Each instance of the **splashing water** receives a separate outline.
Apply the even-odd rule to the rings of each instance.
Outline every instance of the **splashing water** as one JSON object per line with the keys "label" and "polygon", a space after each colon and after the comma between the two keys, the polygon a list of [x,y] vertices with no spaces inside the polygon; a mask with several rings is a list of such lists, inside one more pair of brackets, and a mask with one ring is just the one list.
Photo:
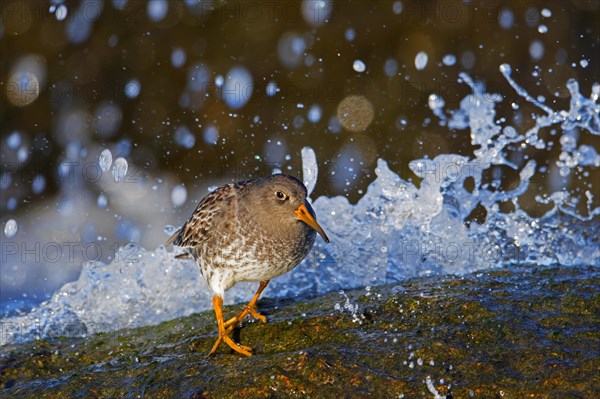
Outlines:
{"label": "splashing water", "polygon": [[426,376],[426,386],[429,392],[434,395],[432,399],[445,399],[446,397],[441,395],[436,389],[430,376]]}
{"label": "splashing water", "polygon": [[[572,193],[563,190],[538,197],[538,202],[553,205],[542,217],[534,218],[519,207],[518,200],[538,173],[535,160],[518,162],[507,160],[508,145],[546,149],[547,144],[539,135],[540,129],[551,126],[561,130],[561,156],[556,165],[570,173],[599,166],[598,154],[593,147],[580,145],[570,132],[578,128],[581,134],[600,134],[598,95],[600,86],[595,83],[590,99],[581,95],[576,81],[570,80],[567,84],[571,97],[569,110],[556,111],[538,101],[512,80],[510,66],[502,65],[501,72],[520,96],[543,111],[535,120],[535,125],[521,135],[513,126],[497,124],[495,105],[503,100],[501,95],[485,93],[466,73],[459,78],[473,90],[463,99],[459,109],[445,111],[442,97],[436,94],[430,103],[436,114],[450,129],[469,132],[472,144],[477,148],[471,157],[446,153],[431,159],[415,160],[408,166],[421,180],[418,186],[399,177],[380,159],[375,170],[377,176],[361,199],[354,206],[344,197],[319,197],[314,202],[314,208],[331,241],[327,246],[320,240],[305,261],[291,272],[272,281],[264,295],[272,297],[291,297],[401,281],[407,278],[438,273],[462,273],[517,263],[541,265],[558,264],[567,266],[600,265],[600,238],[591,232],[599,230],[600,207],[593,208],[592,186],[585,192],[586,212],[582,215],[575,206]],[[28,314],[2,319],[1,343],[18,342],[44,337],[69,334],[82,335],[123,328],[154,324],[211,308],[211,294],[194,261],[174,259],[174,254],[161,246],[152,252],[130,245],[119,250],[111,264],[105,265],[98,262],[85,262],[78,280],[63,286],[50,299]],[[498,165],[508,167],[518,172],[520,182],[511,190],[502,190],[486,181],[483,173]],[[304,166],[304,179],[312,192],[316,178],[316,157],[311,149],[302,150]],[[226,303],[245,301],[252,296],[256,284],[240,283],[226,293]],[[483,220],[469,222],[469,217],[478,206],[485,210]],[[515,210],[509,213],[499,211],[501,202],[511,202]],[[471,189],[466,188],[466,179],[472,180]]]}
{"label": "splashing water", "polygon": [[359,308],[358,304],[352,304],[350,299],[344,291],[340,291],[340,295],[344,297],[344,304],[336,303],[333,309],[339,312],[343,312],[345,311],[349,312],[352,317],[352,322],[355,323],[362,324],[362,320],[359,313]]}

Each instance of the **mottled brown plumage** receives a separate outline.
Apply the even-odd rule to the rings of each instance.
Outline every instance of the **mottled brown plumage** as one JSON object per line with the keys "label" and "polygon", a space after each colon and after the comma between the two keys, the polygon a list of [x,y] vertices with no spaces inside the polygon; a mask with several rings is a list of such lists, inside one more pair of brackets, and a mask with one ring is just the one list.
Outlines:
{"label": "mottled brown plumage", "polygon": [[[213,301],[219,327],[219,337],[210,354],[214,353],[221,341],[225,341],[228,345],[241,354],[250,355],[250,348],[233,343],[228,334],[248,313],[265,322],[267,320],[254,310],[257,299],[270,280],[291,270],[306,256],[314,244],[317,232],[328,242],[328,238],[316,221],[315,214],[307,200],[307,189],[299,180],[289,175],[278,174],[263,178],[244,181],[219,187],[201,201],[189,220],[166,243],[186,248],[196,260],[209,286],[215,294]],[[224,292],[239,281],[260,281],[259,289],[254,297],[242,312],[224,323],[221,309]]]}

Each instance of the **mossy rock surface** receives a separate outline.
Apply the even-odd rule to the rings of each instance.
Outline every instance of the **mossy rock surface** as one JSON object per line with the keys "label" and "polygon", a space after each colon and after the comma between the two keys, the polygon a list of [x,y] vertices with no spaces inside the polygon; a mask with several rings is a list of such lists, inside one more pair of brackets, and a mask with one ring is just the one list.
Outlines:
{"label": "mossy rock surface", "polygon": [[[455,398],[596,398],[600,390],[600,268],[549,268],[514,267],[458,277],[449,276],[411,280],[395,285],[335,293],[316,298],[277,301],[259,300],[259,310],[269,318],[268,324],[247,321],[233,333],[234,339],[254,348],[254,357],[242,358],[223,344],[214,358],[205,357],[215,340],[216,328],[213,313],[209,311],[154,326],[95,335],[85,339],[61,338],[0,347],[0,398],[280,398],[297,397],[330,398],[434,398],[425,381],[429,377],[440,395]],[[227,315],[240,311],[241,305],[225,308]]]}

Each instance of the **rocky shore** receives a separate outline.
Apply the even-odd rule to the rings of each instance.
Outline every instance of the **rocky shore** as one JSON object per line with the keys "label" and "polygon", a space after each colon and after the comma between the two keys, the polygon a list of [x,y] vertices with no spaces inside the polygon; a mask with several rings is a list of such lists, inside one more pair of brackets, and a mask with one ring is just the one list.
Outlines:
{"label": "rocky shore", "polygon": [[[99,334],[86,338],[59,338],[0,347],[0,398],[274,398],[302,397],[325,398],[594,398],[600,390],[600,269],[591,267],[570,268],[521,266],[462,276],[433,277],[409,280],[398,284],[329,294],[322,297],[259,301],[259,311],[268,316],[268,324],[248,321],[233,333],[235,339],[254,348],[254,356],[242,359],[223,344],[214,359],[205,357],[217,335],[213,312],[209,311],[149,327]],[[227,315],[240,310],[239,305],[226,308]]]}

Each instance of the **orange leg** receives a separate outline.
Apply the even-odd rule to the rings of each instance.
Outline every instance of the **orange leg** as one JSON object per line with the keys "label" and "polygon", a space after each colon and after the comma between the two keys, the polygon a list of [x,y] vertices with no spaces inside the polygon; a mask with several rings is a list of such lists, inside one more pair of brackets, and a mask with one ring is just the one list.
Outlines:
{"label": "orange leg", "polygon": [[213,305],[218,325],[219,336],[212,349],[208,356],[214,355],[220,343],[224,341],[227,345],[235,351],[245,356],[251,356],[251,348],[246,346],[236,344],[229,336],[226,330],[224,325],[224,321],[222,311],[223,300],[220,296],[216,295],[213,298]]}
{"label": "orange leg", "polygon": [[270,281],[268,280],[260,282],[259,287],[252,299],[244,308],[239,314],[226,321],[224,324],[226,329],[228,333],[232,331],[238,324],[242,322],[245,317],[250,314],[255,318],[259,320],[264,323],[266,323],[266,317],[260,314],[255,310],[255,306],[259,297]]}

